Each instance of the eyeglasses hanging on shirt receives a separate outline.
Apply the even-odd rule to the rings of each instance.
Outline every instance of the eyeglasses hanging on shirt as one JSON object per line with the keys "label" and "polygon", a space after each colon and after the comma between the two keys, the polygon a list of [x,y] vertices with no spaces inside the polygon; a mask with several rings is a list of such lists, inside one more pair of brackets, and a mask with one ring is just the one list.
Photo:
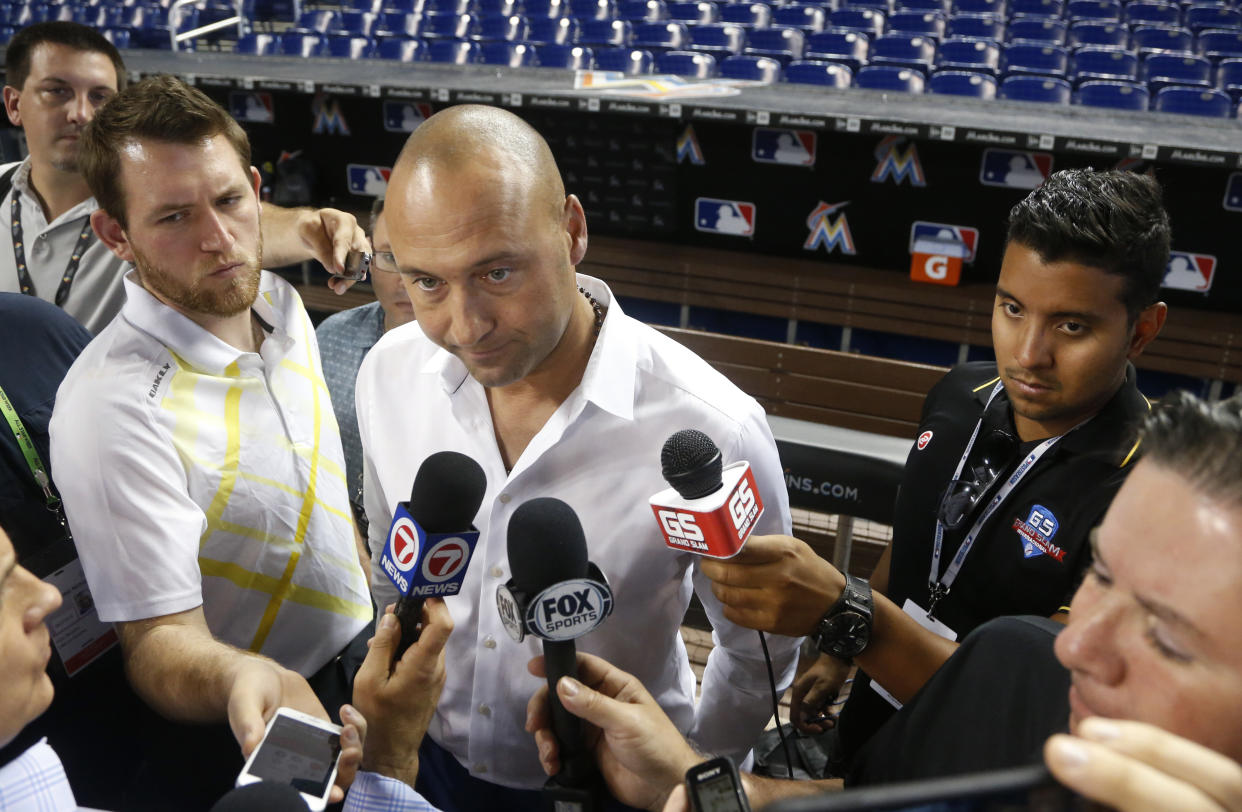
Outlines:
{"label": "eyeglasses hanging on shirt", "polygon": [[945,529],[957,530],[965,526],[981,503],[1000,479],[1015,463],[1019,446],[1018,438],[1011,432],[1001,427],[990,431],[979,441],[979,457],[975,464],[970,466],[972,477],[955,479],[950,482],[939,504],[938,517]]}

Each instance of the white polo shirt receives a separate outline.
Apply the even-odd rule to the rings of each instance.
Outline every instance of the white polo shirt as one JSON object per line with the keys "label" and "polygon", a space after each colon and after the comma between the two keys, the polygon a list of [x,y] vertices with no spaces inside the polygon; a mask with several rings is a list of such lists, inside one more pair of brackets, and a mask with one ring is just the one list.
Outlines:
{"label": "white polo shirt", "polygon": [[310,321],[294,289],[281,279],[264,271],[254,313],[271,328],[258,353],[239,352],[145,291],[132,273],[124,279],[128,299],[120,315],[80,355],[60,387],[51,423],[52,464],[101,620],[128,622],[202,607],[215,638],[268,656],[305,676],[315,673],[373,618],[367,588],[357,557],[340,441]]}

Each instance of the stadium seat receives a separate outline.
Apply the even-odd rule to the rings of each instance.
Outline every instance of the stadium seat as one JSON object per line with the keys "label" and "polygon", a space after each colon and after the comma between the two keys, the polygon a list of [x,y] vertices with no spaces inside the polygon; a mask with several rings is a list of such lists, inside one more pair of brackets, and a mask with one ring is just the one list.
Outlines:
{"label": "stadium seat", "polygon": [[378,14],[384,4],[383,0],[344,0],[340,3],[342,10],[351,10],[360,12],[373,13]]}
{"label": "stadium seat", "polygon": [[650,22],[656,22],[668,19],[668,11],[665,0],[620,0],[617,9],[618,18],[627,20],[633,23]]}
{"label": "stadium seat", "polygon": [[520,7],[523,14],[533,22],[537,19],[555,19],[569,16],[569,5],[568,0],[524,0]]}
{"label": "stadium seat", "polygon": [[337,58],[352,59],[360,59],[369,58],[374,55],[376,44],[375,40],[368,36],[345,34],[328,34],[326,55]]}
{"label": "stadium seat", "polygon": [[514,67],[529,67],[539,64],[536,57],[534,45],[519,42],[499,41],[481,42],[479,61],[484,64]]}
{"label": "stadium seat", "polygon": [[1121,4],[1115,0],[1069,0],[1066,9],[1066,15],[1071,21],[1080,20],[1110,21],[1119,22],[1121,14]]}
{"label": "stadium seat", "polygon": [[973,39],[949,39],[942,43],[937,51],[934,64],[938,69],[947,70],[980,72],[998,75],[1000,68],[1000,48],[995,42]]}
{"label": "stadium seat", "polygon": [[991,14],[1003,19],[1007,12],[1007,5],[1005,0],[954,0],[952,11],[954,16],[959,16],[965,14]]}
{"label": "stadium seat", "polygon": [[903,34],[909,36],[919,36],[931,38],[938,41],[944,37],[945,27],[944,16],[938,12],[896,12],[889,16],[885,34]]}
{"label": "stadium seat", "polygon": [[805,36],[801,30],[788,27],[773,27],[765,29],[756,29],[748,32],[744,55],[759,57],[768,57],[776,59],[783,65],[789,62],[803,57],[805,46]]}
{"label": "stadium seat", "polygon": [[961,96],[983,99],[994,99],[997,92],[997,80],[992,75],[963,71],[936,71],[927,83],[926,92],[935,94]]}
{"label": "stadium seat", "polygon": [[654,55],[649,51],[640,49],[624,48],[601,48],[595,50],[595,66],[597,70],[621,72],[627,75],[644,75],[651,74],[654,69]]}
{"label": "stadium seat", "polygon": [[947,38],[961,38],[984,39],[998,42],[1004,39],[1006,28],[1004,19],[990,14],[957,14],[947,21],[945,34]]}
{"label": "stadium seat", "polygon": [[1071,97],[1071,85],[1064,79],[1032,75],[1016,75],[1008,77],[1002,81],[999,91],[1000,98],[1011,100],[1063,104],[1069,104]]}
{"label": "stadium seat", "polygon": [[615,19],[617,15],[615,0],[569,0],[570,15],[582,21],[593,20],[604,20]]}
{"label": "stadium seat", "polygon": [[1157,111],[1217,118],[1230,118],[1232,111],[1232,103],[1228,95],[1216,89],[1171,85],[1162,88],[1156,92],[1152,104],[1152,109]]}
{"label": "stadium seat", "polygon": [[674,2],[668,4],[668,18],[696,25],[711,24],[716,23],[719,18],[719,14],[716,3],[708,0],[702,0],[698,2],[692,0],[688,2]]}
{"label": "stadium seat", "polygon": [[1010,13],[1012,18],[1035,17],[1058,19],[1064,15],[1064,0],[1010,0]]}
{"label": "stadium seat", "polygon": [[[519,13],[517,9],[519,4],[517,0],[477,0],[476,13],[482,18],[497,16],[506,17]],[[524,10],[522,14],[527,14]]]}
{"label": "stadium seat", "polygon": [[771,57],[742,55],[729,57],[720,62],[718,67],[720,76],[731,79],[757,81],[771,84],[779,81],[782,73],[782,62]]}
{"label": "stadium seat", "polygon": [[798,28],[809,34],[821,31],[825,28],[827,17],[823,8],[819,6],[792,3],[784,6],[777,6],[772,13],[772,24],[778,26],[788,26]]}
{"label": "stadium seat", "polygon": [[337,11],[329,10],[314,10],[303,12],[296,21],[295,28],[324,33],[342,28],[340,15]]}
{"label": "stadium seat", "polygon": [[1075,103],[1085,106],[1103,108],[1137,111],[1147,110],[1149,105],[1149,92],[1145,85],[1134,82],[1097,80],[1085,82],[1078,87],[1074,99]]}
{"label": "stadium seat", "polygon": [[279,51],[282,55],[306,58],[322,56],[326,49],[326,37],[323,33],[291,30],[280,35]]}
{"label": "stadium seat", "polygon": [[785,67],[783,81],[794,84],[807,84],[842,89],[849,88],[853,81],[853,71],[846,65],[830,61],[812,60],[795,60]]}
{"label": "stadium seat", "polygon": [[[131,33],[129,29],[123,28],[118,28],[108,27],[99,29],[101,34],[118,49],[126,49],[130,47]],[[0,26],[0,41],[6,42],[12,35],[16,29],[10,30],[6,36]]]}
{"label": "stadium seat", "polygon": [[1141,57],[1148,53],[1162,51],[1184,51],[1188,52],[1194,50],[1194,38],[1190,32],[1181,28],[1169,28],[1158,26],[1137,26],[1131,33],[1131,46]]}
{"label": "stadium seat", "polygon": [[1067,34],[1067,43],[1070,47],[1097,46],[1124,48],[1128,47],[1129,33],[1127,27],[1117,22],[1085,21],[1070,22]]}
{"label": "stadium seat", "polygon": [[689,46],[690,40],[688,28],[684,23],[674,21],[670,22],[644,23],[634,26],[632,43],[635,48],[650,50],[657,54],[662,51],[681,50],[685,49]]}
{"label": "stadium seat", "polygon": [[922,93],[925,85],[924,75],[920,71],[889,65],[868,65],[860,70],[855,78],[855,86],[864,89],[910,93]]}
{"label": "stadium seat", "polygon": [[1069,68],[1069,77],[1076,86],[1085,81],[1102,80],[1132,82],[1138,78],[1138,60],[1134,52],[1091,46],[1078,49],[1071,57]]}
{"label": "stadium seat", "polygon": [[868,58],[869,65],[915,69],[925,75],[930,71],[936,53],[935,44],[930,38],[898,34],[887,34],[871,43]]}
{"label": "stadium seat", "polygon": [[633,29],[630,22],[622,20],[606,20],[588,19],[581,22],[576,42],[585,45],[620,47],[627,46],[631,43]]}
{"label": "stadium seat", "polygon": [[803,57],[813,60],[825,60],[847,65],[855,73],[862,65],[866,64],[869,46],[865,36],[853,31],[828,31],[810,35],[807,39]]}
{"label": "stadium seat", "polygon": [[421,40],[411,37],[399,36],[378,39],[376,54],[379,58],[404,62],[417,62],[426,60],[426,44]]}
{"label": "stadium seat", "polygon": [[379,21],[379,15],[371,12],[354,10],[342,10],[339,17],[340,27],[333,33],[343,33],[361,36],[373,36]]}
{"label": "stadium seat", "polygon": [[[236,53],[250,55],[275,55],[279,53],[279,40],[277,35],[272,34],[251,32],[240,37],[237,41],[234,49]],[[121,30],[128,34],[128,29],[110,29],[115,30]]]}
{"label": "stadium seat", "polygon": [[1223,59],[1218,65],[1216,81],[1217,88],[1227,93],[1236,105],[1242,97],[1242,59],[1237,58]]}
{"label": "stadium seat", "polygon": [[1242,28],[1242,13],[1236,7],[1214,4],[1203,4],[1195,3],[1186,8],[1185,15],[1185,24],[1192,32],[1197,34],[1202,31],[1212,29],[1235,29]]}
{"label": "stadium seat", "polygon": [[950,14],[950,0],[896,0],[895,11],[904,12],[937,12],[946,17]]}
{"label": "stadium seat", "polygon": [[829,18],[829,24],[831,28],[851,30],[866,34],[870,37],[877,37],[883,34],[886,23],[886,14],[878,9],[853,7],[839,9],[830,13]]}
{"label": "stadium seat", "polygon": [[479,61],[481,47],[479,43],[463,39],[449,39],[443,38],[429,41],[427,45],[427,59],[432,62],[458,65],[471,64]]}
{"label": "stadium seat", "polygon": [[1065,77],[1069,53],[1061,46],[1019,42],[1006,45],[1002,53],[1002,71],[1005,76],[1020,74],[1032,74],[1056,77]]}
{"label": "stadium seat", "polygon": [[588,70],[594,67],[593,51],[590,47],[562,44],[542,44],[534,46],[540,67],[559,68],[573,70]]}
{"label": "stadium seat", "polygon": [[1157,2],[1150,0],[1134,0],[1125,6],[1123,17],[1123,21],[1134,27],[1138,25],[1161,25],[1173,27],[1181,24],[1181,8],[1173,3]]}
{"label": "stadium seat", "polygon": [[532,18],[530,22],[528,41],[538,45],[546,44],[551,45],[569,45],[574,43],[578,37],[579,25],[577,21],[571,18]]}
{"label": "stadium seat", "polygon": [[1201,32],[1197,38],[1197,52],[1214,62],[1218,62],[1223,59],[1242,57],[1242,31],[1224,30],[1214,30]]}
{"label": "stadium seat", "polygon": [[530,28],[529,22],[525,16],[515,15],[491,15],[480,17],[477,39],[486,42],[521,42],[527,40]]}
{"label": "stadium seat", "polygon": [[1066,39],[1067,27],[1066,21],[1060,20],[1033,18],[1020,18],[1011,21],[1007,29],[1006,39],[1011,42],[1034,42],[1058,45],[1063,45]]}
{"label": "stadium seat", "polygon": [[771,10],[769,5],[765,3],[725,3],[718,6],[721,23],[734,23],[757,29],[770,27],[771,21]]}
{"label": "stadium seat", "polygon": [[1211,87],[1212,65],[1207,58],[1185,53],[1163,53],[1150,55],[1143,63],[1142,77],[1147,83],[1152,92],[1156,93],[1163,87],[1171,85],[1181,85],[1205,87]]}
{"label": "stadium seat", "polygon": [[422,14],[422,4],[421,0],[384,0],[381,9],[381,13],[403,13],[405,14],[416,13]]}
{"label": "stadium seat", "polygon": [[880,11],[886,15],[886,16],[894,11],[894,3],[890,0],[840,0],[839,6],[853,8],[871,8]]}
{"label": "stadium seat", "polygon": [[715,57],[710,54],[691,51],[669,51],[656,55],[657,71],[662,74],[671,74],[688,77],[705,79],[715,77],[717,69]]}
{"label": "stadium seat", "polygon": [[427,40],[442,39],[465,39],[478,35],[478,18],[472,14],[424,14],[419,27],[419,35]]}
{"label": "stadium seat", "polygon": [[732,55],[739,55],[745,46],[746,29],[738,24],[722,23],[695,26],[690,29],[691,49],[697,52],[712,54],[718,61]]}
{"label": "stadium seat", "polygon": [[422,16],[418,14],[399,12],[382,12],[375,26],[374,33],[377,37],[383,34],[391,34],[407,36],[418,36],[422,20]]}

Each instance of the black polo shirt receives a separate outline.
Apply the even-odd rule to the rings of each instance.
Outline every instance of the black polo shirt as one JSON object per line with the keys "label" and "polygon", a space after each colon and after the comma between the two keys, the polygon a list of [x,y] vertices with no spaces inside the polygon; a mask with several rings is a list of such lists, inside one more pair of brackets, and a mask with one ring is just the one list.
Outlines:
{"label": "black polo shirt", "polygon": [[[1005,615],[1051,616],[1068,603],[1090,561],[1088,533],[1100,520],[1137,457],[1136,430],[1150,407],[1136,387],[1134,368],[1128,365],[1125,382],[1094,418],[1065,435],[1036,463],[985,523],[946,597],[936,607],[935,616],[956,631],[958,641],[987,620]],[[928,582],[939,504],[981,415],[985,416],[984,432],[1003,427],[1016,436],[1010,405],[1003,389],[985,414],[984,407],[998,380],[995,363],[971,363],[955,367],[928,393],[916,441],[907,460],[895,511],[888,597],[900,607],[909,598],[926,610],[929,597]],[[847,759],[893,714],[893,707],[869,687],[870,678],[860,672],[838,723],[842,756]],[[977,517],[973,516],[959,531],[945,531],[941,565],[942,575]],[[1037,443],[1028,443],[1014,453],[1004,478]],[[977,440],[971,462],[983,444]]]}

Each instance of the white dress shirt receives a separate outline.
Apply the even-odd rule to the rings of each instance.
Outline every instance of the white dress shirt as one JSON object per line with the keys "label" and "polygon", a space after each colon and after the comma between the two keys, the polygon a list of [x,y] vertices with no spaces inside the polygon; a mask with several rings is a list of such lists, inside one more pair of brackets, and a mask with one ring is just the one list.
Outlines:
{"label": "white dress shirt", "polygon": [[[709,751],[743,759],[771,714],[768,681],[758,634],[727,622],[693,556],[666,548],[649,504],[650,497],[667,486],[660,471],[660,450],[670,434],[684,428],[700,428],[718,443],[725,463],[746,459],[752,464],[765,508],[756,533],[784,533],[790,530],[788,501],[775,444],[760,406],[686,348],[624,314],[603,282],[582,275],[577,278],[608,311],[581,383],[554,412],[507,474],[497,445],[485,391],[457,358],[433,344],[414,321],[386,334],[362,362],[356,397],[364,457],[365,495],[374,565],[386,538],[396,504],[407,499],[420,463],[432,453],[452,449],[476,459],[487,476],[487,489],[476,522],[481,535],[460,594],[446,599],[456,627],[447,644],[447,683],[428,733],[477,777],[510,787],[537,788],[545,782],[532,737],[523,730],[527,701],[542,681],[527,674],[526,663],[542,651],[537,638],[516,644],[504,632],[496,607],[495,590],[510,577],[506,549],[507,524],[515,508],[534,497],[556,497],[570,504],[582,521],[590,559],[600,567],[615,592],[614,612],[601,626],[576,641],[579,650],[594,653],[637,676],[683,732]],[[713,624],[716,645],[705,671],[697,713],[694,704],[695,681],[679,631],[694,583]],[[769,637],[779,689],[791,680],[797,640]],[[375,564],[371,586],[379,607],[396,599],[396,589]]]}

